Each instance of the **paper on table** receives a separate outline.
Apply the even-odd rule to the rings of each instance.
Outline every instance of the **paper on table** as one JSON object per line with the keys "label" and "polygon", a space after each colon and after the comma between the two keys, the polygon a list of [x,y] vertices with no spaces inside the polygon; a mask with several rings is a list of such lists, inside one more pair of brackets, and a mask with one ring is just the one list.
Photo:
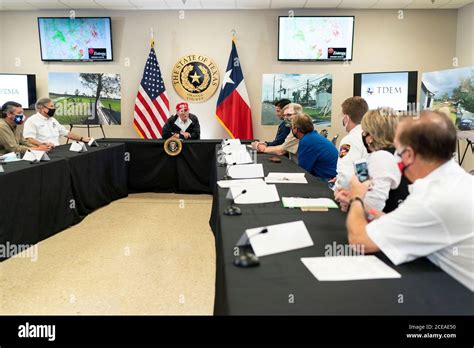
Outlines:
{"label": "paper on table", "polygon": [[33,150],[27,150],[24,155],[22,159],[26,161],[33,161],[37,162],[42,161],[49,161],[50,159],[48,155],[47,155],[45,151]]}
{"label": "paper on table", "polygon": [[241,144],[240,139],[223,139],[222,142],[222,147],[225,147],[231,145],[239,145]]}
{"label": "paper on table", "polygon": [[[256,184],[236,186],[230,187],[230,194],[236,204],[259,204],[264,203],[277,202],[280,200],[277,189],[275,185],[267,185],[264,183],[262,184]],[[247,190],[245,194],[241,194],[243,190]]]}
{"label": "paper on table", "polygon": [[343,256],[323,257],[301,258],[302,262],[319,281],[340,281],[355,280],[378,279],[399,278],[402,276],[375,256],[370,256]]}
{"label": "paper on table", "polygon": [[306,178],[305,177],[305,173],[288,173],[270,172],[265,179],[265,182],[270,183],[299,183],[306,184],[308,183]]}
{"label": "paper on table", "polygon": [[7,163],[8,162],[13,162],[18,161],[20,160],[15,152],[11,152],[0,156],[0,161]]}
{"label": "paper on table", "polygon": [[233,186],[241,186],[259,184],[264,184],[264,181],[260,178],[256,178],[258,179],[250,179],[230,180],[221,180],[217,182],[218,186],[222,188],[229,188]]}
{"label": "paper on table", "polygon": [[337,204],[331,199],[327,198],[310,198],[288,197],[282,197],[282,203],[285,208],[338,208]]}
{"label": "paper on table", "polygon": [[222,151],[226,154],[228,154],[236,152],[241,152],[246,151],[246,147],[245,145],[237,144],[232,144],[222,148]]}
{"label": "paper on table", "polygon": [[[314,245],[310,235],[303,221],[298,221],[274,225],[255,228],[246,230],[251,245],[256,256],[259,257],[288,251],[308,247]],[[260,233],[265,227],[268,231],[265,233]]]}
{"label": "paper on table", "polygon": [[228,174],[232,179],[239,179],[258,178],[262,178],[264,177],[264,173],[262,164],[246,164],[244,165],[236,165],[229,167]]}
{"label": "paper on table", "polygon": [[245,150],[244,151],[234,152],[225,156],[226,163],[229,164],[234,164],[232,163],[239,164],[245,164],[252,163],[253,161],[249,153]]}

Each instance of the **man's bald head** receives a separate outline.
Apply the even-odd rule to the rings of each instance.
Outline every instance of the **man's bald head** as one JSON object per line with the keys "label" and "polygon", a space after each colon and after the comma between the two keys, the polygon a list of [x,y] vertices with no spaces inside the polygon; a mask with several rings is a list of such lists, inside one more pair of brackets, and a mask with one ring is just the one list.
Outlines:
{"label": "man's bald head", "polygon": [[402,146],[412,148],[416,155],[420,156],[427,161],[440,161],[444,162],[451,159],[456,149],[456,143],[457,137],[455,128],[451,120],[443,112],[426,110],[422,112],[418,119],[409,119],[401,122],[397,130],[397,141]]}

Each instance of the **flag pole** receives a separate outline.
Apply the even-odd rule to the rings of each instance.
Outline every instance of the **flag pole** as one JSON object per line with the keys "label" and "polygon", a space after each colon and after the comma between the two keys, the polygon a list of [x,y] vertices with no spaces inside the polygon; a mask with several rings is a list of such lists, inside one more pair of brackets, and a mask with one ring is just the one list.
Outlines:
{"label": "flag pole", "polygon": [[234,29],[231,30],[232,37],[232,41],[235,42],[236,36],[236,30]]}
{"label": "flag pole", "polygon": [[150,40],[151,40],[150,42],[151,48],[154,48],[154,31],[152,26],[150,29]]}

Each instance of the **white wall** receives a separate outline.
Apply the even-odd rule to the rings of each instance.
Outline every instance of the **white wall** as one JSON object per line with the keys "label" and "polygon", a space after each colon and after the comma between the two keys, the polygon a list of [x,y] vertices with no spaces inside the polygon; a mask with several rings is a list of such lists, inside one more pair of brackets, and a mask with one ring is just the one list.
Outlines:
{"label": "white wall", "polygon": [[[403,19],[399,19],[397,10],[297,10],[295,15],[355,15],[354,59],[348,67],[339,62],[317,63],[277,62],[277,16],[288,14],[283,10],[260,11],[186,11],[184,20],[180,20],[178,11],[77,11],[75,16],[111,16],[113,28],[114,63],[46,63],[41,61],[36,16],[68,16],[67,11],[4,12],[0,14],[0,72],[36,73],[38,96],[48,95],[47,78],[49,71],[102,72],[120,73],[122,77],[122,126],[106,126],[107,135],[111,137],[137,137],[132,125],[134,100],[149,48],[149,28],[154,26],[157,54],[172,105],[180,100],[171,85],[171,69],[179,57],[191,53],[199,53],[207,55],[214,59],[220,67],[221,75],[226,67],[231,45],[231,29],[235,28],[237,32],[237,44],[253,112],[254,137],[272,140],[277,126],[260,126],[261,79],[263,73],[329,73],[333,75],[333,126],[329,130],[331,135],[344,133],[339,118],[339,106],[343,100],[353,94],[353,72],[415,70],[424,72],[452,68],[452,59],[456,53],[457,10],[417,10],[405,11]],[[200,117],[203,138],[217,138],[227,136],[214,117],[217,94],[209,101],[202,104],[191,104],[192,111]],[[16,56],[21,59],[20,67],[14,66]],[[131,65],[127,68],[124,64],[126,58],[130,59]]]}

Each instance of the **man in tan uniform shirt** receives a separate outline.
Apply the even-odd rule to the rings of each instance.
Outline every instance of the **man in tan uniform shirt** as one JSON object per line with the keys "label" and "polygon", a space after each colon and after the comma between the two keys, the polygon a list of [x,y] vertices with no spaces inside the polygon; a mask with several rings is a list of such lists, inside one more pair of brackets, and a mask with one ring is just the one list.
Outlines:
{"label": "man in tan uniform shirt", "polygon": [[[260,142],[256,141],[252,143],[252,147],[260,152],[261,152],[279,155],[284,155],[288,153],[295,158],[297,153],[298,149],[299,140],[290,132],[285,140],[283,144],[276,146],[266,146],[265,143]],[[304,113],[301,104],[291,103],[286,106],[282,110],[284,118],[291,124],[291,120],[295,115]]]}
{"label": "man in tan uniform shirt", "polygon": [[49,149],[44,145],[33,147],[24,139],[21,131],[19,130],[18,125],[20,125],[24,122],[25,118],[21,104],[11,101],[6,103],[2,106],[0,120],[0,155],[12,152],[16,152],[24,154],[28,149],[46,151]]}

